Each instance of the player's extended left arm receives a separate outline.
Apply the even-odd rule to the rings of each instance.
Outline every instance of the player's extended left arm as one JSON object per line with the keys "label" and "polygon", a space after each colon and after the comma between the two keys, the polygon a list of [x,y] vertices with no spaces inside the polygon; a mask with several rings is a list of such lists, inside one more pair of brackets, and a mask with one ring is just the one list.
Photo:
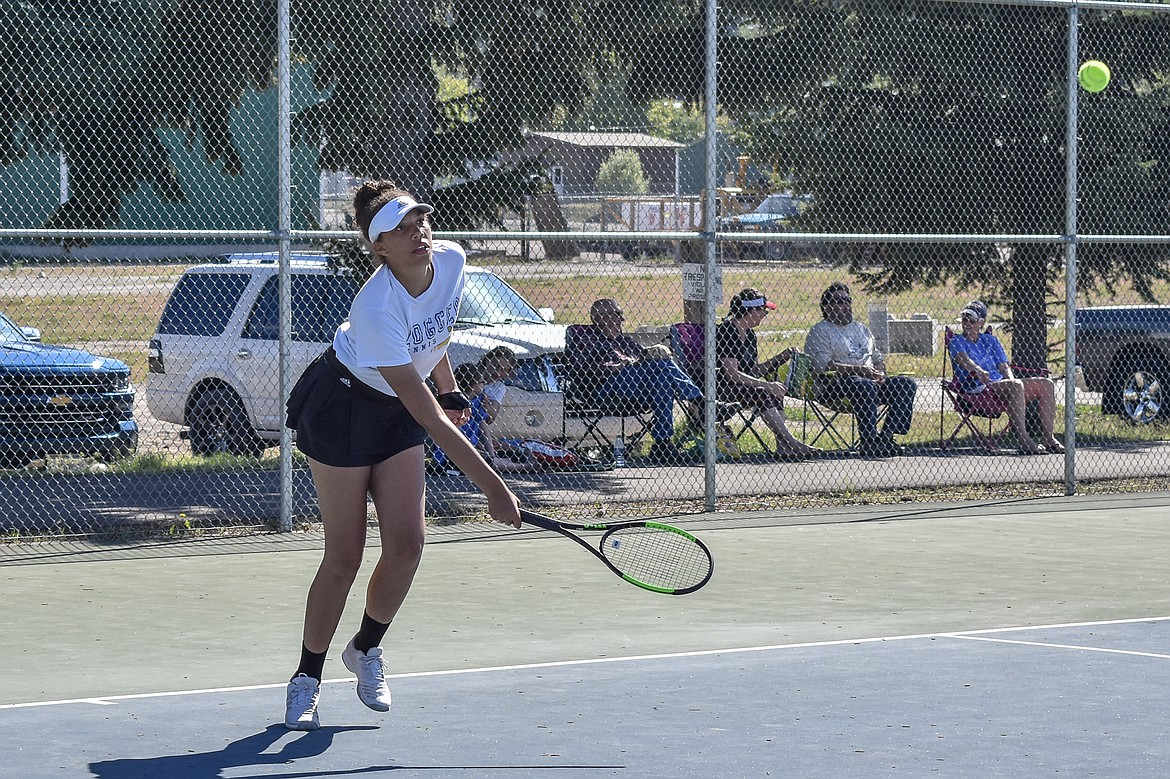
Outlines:
{"label": "player's extended left arm", "polygon": [[413,365],[409,364],[378,368],[406,409],[444,452],[483,492],[488,499],[488,512],[496,521],[519,528],[521,524],[517,499],[500,478],[447,416],[436,398],[419,377]]}

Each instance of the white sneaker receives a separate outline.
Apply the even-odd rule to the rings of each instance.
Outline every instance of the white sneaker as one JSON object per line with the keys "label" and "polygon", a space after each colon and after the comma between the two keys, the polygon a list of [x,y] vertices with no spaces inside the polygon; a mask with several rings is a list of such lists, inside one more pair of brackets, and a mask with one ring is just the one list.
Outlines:
{"label": "white sneaker", "polygon": [[292,730],[314,730],[320,727],[318,712],[320,685],[318,680],[304,674],[298,674],[288,685],[286,695],[286,714],[285,723],[286,727]]}
{"label": "white sneaker", "polygon": [[362,703],[373,710],[384,712],[389,710],[391,703],[391,695],[385,680],[385,672],[382,647],[374,647],[364,654],[355,647],[352,638],[342,654],[344,666],[357,676],[357,694]]}

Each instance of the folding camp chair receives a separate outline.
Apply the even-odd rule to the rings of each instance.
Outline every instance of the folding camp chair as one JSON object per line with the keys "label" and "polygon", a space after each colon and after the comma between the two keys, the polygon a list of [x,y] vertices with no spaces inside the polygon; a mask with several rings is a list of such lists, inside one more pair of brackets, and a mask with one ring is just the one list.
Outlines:
{"label": "folding camp chair", "polygon": [[[699,387],[704,387],[705,353],[705,328],[703,324],[697,323],[681,322],[670,326],[671,350],[675,360]],[[741,429],[734,433],[736,443],[746,435],[753,436],[762,449],[767,451],[771,449],[755,426],[755,422],[760,418],[758,410],[753,407],[743,407],[732,418],[741,424]]]}
{"label": "folding camp chair", "polygon": [[[612,451],[615,442],[606,432],[604,424],[608,420],[617,419],[624,446],[628,452],[649,434],[652,423],[651,407],[649,403],[640,403],[635,400],[619,398],[607,399],[605,403],[600,403],[590,395],[579,391],[580,385],[570,373],[560,377],[565,409],[562,418],[562,436],[566,447],[587,449],[593,446]],[[582,328],[589,325],[568,325],[565,334],[566,352],[571,352]],[[580,420],[584,429],[578,435],[569,435],[568,426],[571,419]]]}
{"label": "folding camp chair", "polygon": [[[851,403],[846,397],[830,401],[818,398],[815,393],[811,357],[800,352],[777,370],[775,378],[786,383],[788,397],[801,400],[803,407],[801,437],[804,442],[814,447],[823,440],[830,442],[838,449],[852,451],[858,446],[858,441]],[[815,428],[810,435],[809,426],[811,421]],[[843,427],[847,420],[848,428]]]}
{"label": "folding camp chair", "polygon": [[[861,443],[851,401],[847,397],[827,398],[820,395],[815,391],[815,380],[811,368],[811,357],[806,357],[810,362],[809,374],[797,389],[790,388],[790,395],[803,400],[805,412],[803,416],[802,440],[813,446],[822,440],[830,441],[836,449],[851,452],[856,451]],[[889,411],[888,406],[880,405],[877,410],[876,424],[881,425]],[[836,375],[832,370],[821,374],[822,380],[830,380]],[[816,427],[811,435],[808,429],[811,421]],[[911,375],[903,373],[895,375]]]}
{"label": "folding camp chair", "polygon": [[[946,326],[944,333],[943,364],[940,382],[943,393],[943,407],[940,414],[940,449],[949,449],[963,431],[969,432],[976,443],[987,451],[995,451],[1004,438],[1011,430],[1007,404],[997,395],[988,391],[973,393],[965,392],[957,376],[951,375],[951,361],[949,347],[952,339],[961,335]],[[945,412],[948,401],[960,418],[948,435],[946,431]],[[1034,375],[1047,375],[1049,371],[1012,365],[1013,372]],[[984,332],[991,333],[992,329],[989,325]]]}

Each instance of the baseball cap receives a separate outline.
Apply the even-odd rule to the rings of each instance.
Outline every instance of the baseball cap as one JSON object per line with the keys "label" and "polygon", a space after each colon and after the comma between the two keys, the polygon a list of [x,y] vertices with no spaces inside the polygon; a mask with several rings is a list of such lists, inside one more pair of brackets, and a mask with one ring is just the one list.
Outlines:
{"label": "baseball cap", "polygon": [[986,306],[983,302],[976,300],[968,303],[960,313],[960,318],[972,318],[986,321],[988,312]]}

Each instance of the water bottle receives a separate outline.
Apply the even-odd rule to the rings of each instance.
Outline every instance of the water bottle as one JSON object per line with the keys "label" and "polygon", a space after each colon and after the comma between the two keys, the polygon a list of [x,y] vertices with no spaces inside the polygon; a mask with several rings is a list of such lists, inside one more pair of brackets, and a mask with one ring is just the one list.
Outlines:
{"label": "water bottle", "polygon": [[624,436],[619,435],[614,439],[613,452],[613,462],[615,468],[626,468]]}

